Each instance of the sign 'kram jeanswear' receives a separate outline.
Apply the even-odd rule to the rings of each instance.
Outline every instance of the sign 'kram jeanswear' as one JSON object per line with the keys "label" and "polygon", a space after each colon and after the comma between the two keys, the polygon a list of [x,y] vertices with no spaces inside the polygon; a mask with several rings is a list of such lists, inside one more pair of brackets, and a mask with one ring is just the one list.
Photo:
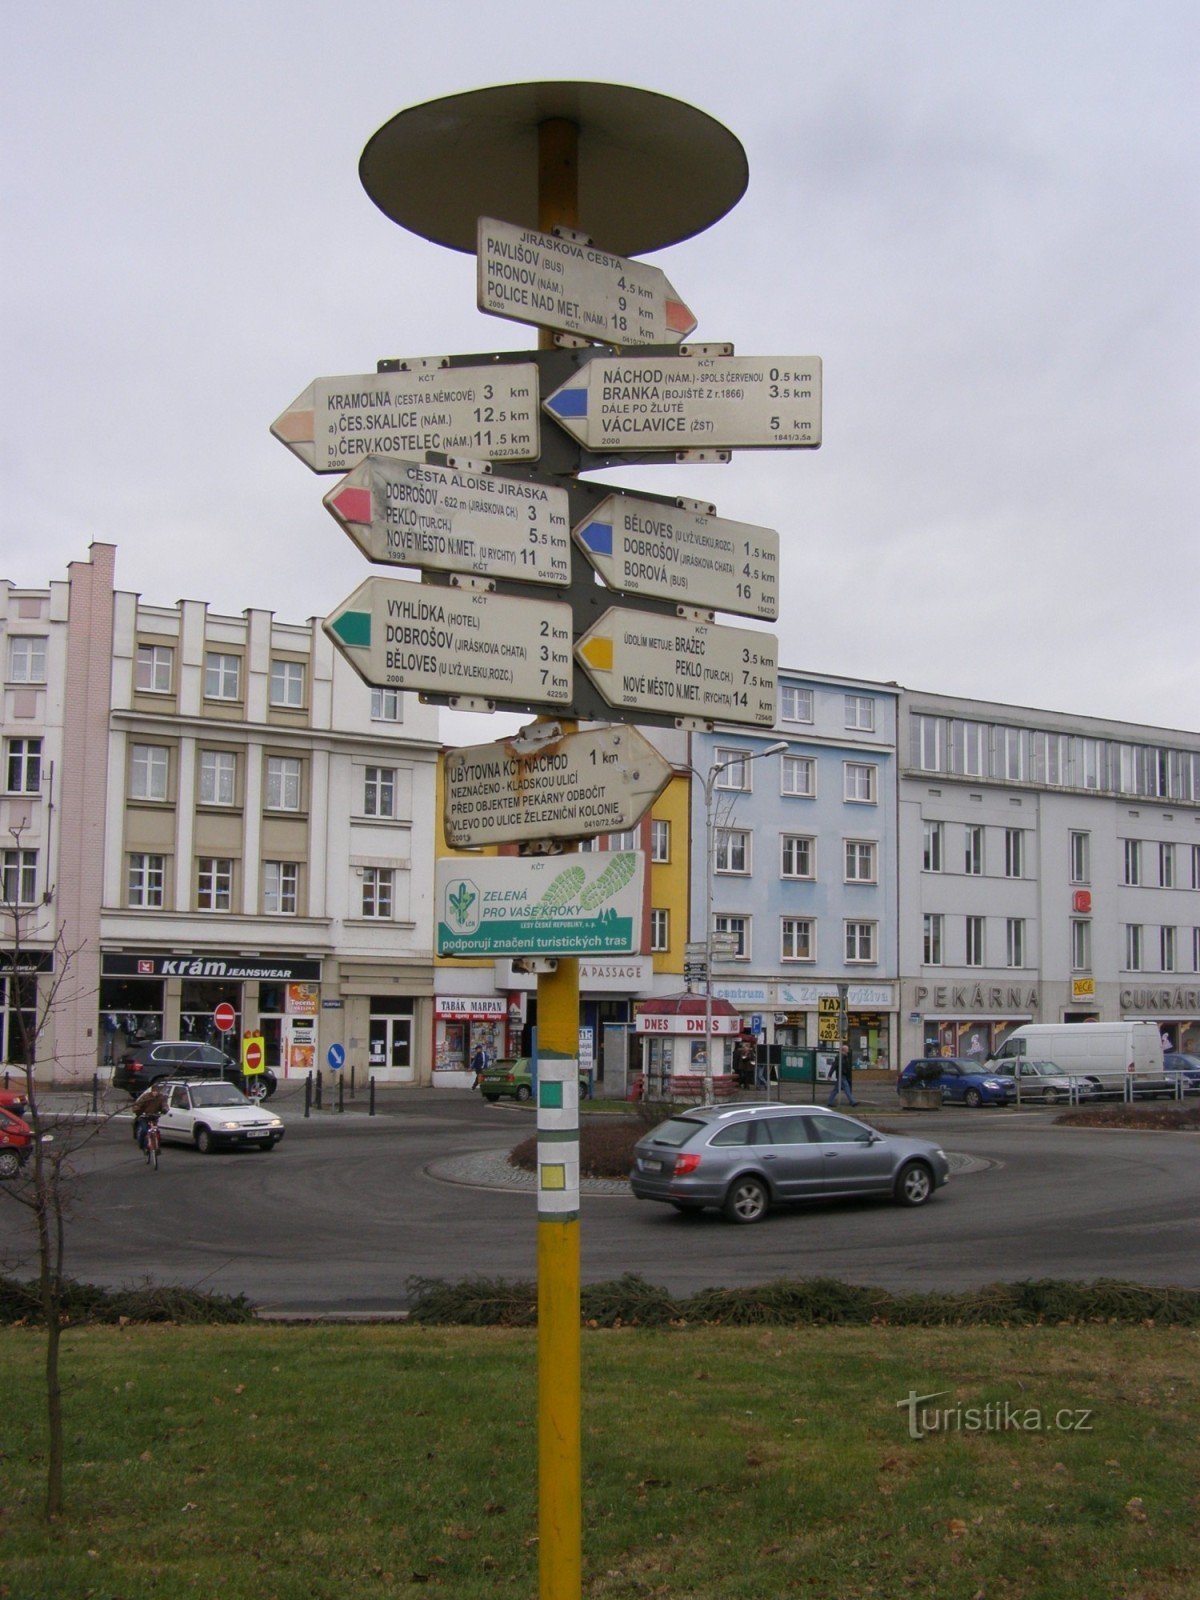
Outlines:
{"label": "sign 'kram jeanswear'", "polygon": [[283,957],[224,957],[184,955],[105,953],[103,957],[103,975],[110,977],[175,977],[199,979],[298,982],[318,982],[321,977],[321,962],[317,960]]}

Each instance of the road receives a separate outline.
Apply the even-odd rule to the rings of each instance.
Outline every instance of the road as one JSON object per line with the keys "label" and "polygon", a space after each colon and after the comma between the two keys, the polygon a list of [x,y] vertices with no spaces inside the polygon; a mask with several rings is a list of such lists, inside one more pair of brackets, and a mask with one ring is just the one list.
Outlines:
{"label": "road", "polygon": [[[535,1277],[536,1217],[533,1191],[445,1181],[460,1156],[506,1151],[535,1128],[528,1110],[503,1103],[489,1107],[462,1090],[393,1092],[380,1116],[324,1111],[304,1120],[301,1102],[281,1094],[272,1105],[286,1117],[288,1134],[276,1153],[238,1152],[204,1157],[190,1149],[165,1146],[160,1171],[149,1171],[131,1141],[127,1114],[106,1125],[77,1160],[77,1190],[67,1232],[68,1267],[74,1277],[109,1286],[155,1281],[245,1294],[263,1309],[292,1313],[389,1312],[404,1308],[410,1278]],[[585,1283],[636,1273],[680,1296],[711,1285],[750,1285],[782,1277],[826,1275],[894,1290],[963,1289],[1000,1279],[1117,1277],[1153,1284],[1200,1284],[1200,1172],[1195,1135],[1062,1129],[1041,1109],[890,1115],[890,1126],[936,1140],[972,1162],[925,1208],[913,1211],[878,1203],[834,1202],[778,1213],[753,1228],[734,1227],[709,1214],[693,1219],[622,1194],[585,1194],[581,1230],[582,1273]],[[31,1273],[27,1214],[10,1202],[2,1210],[5,1272]]]}

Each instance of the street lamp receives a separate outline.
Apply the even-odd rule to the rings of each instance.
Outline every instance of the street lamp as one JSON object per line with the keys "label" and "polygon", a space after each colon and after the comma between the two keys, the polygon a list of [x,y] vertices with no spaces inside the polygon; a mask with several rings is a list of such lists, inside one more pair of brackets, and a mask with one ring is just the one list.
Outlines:
{"label": "street lamp", "polygon": [[704,1106],[712,1106],[714,1102],[712,1063],[712,973],[713,951],[713,865],[715,850],[715,816],[714,795],[718,777],[731,766],[740,765],[789,750],[789,742],[781,739],[758,751],[739,753],[711,766],[704,781],[706,829],[705,918],[705,1021]]}

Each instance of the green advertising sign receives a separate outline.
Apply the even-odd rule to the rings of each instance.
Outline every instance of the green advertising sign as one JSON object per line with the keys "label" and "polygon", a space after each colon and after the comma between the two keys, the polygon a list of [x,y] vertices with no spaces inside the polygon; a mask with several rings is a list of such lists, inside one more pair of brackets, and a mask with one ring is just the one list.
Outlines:
{"label": "green advertising sign", "polygon": [[642,947],[642,893],[646,859],[641,851],[606,852],[589,852],[537,857],[446,858],[438,861],[436,870],[437,954],[443,957],[562,956],[634,953]]}

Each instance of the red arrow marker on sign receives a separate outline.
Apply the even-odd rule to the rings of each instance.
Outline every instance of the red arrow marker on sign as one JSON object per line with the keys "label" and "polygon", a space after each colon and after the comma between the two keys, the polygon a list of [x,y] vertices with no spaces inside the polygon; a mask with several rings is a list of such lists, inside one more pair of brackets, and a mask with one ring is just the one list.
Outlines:
{"label": "red arrow marker on sign", "polygon": [[371,489],[346,485],[325,497],[325,502],[341,521],[363,525],[370,525],[373,519],[373,497]]}

